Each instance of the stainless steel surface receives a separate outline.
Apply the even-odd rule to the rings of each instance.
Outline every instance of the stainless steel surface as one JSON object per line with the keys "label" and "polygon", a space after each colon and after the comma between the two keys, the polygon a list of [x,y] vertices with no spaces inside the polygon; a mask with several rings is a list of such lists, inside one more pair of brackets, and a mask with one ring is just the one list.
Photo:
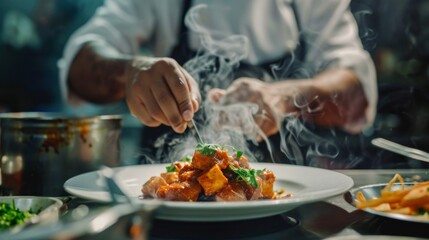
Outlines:
{"label": "stainless steel surface", "polygon": [[69,117],[53,113],[9,113],[0,115],[0,136],[2,188],[2,195],[25,195],[48,196],[59,196],[65,194],[62,187],[63,183],[71,177],[87,171],[98,170],[101,165],[117,166],[120,160],[119,141],[121,129],[121,117],[117,115],[112,115],[88,117]]}
{"label": "stainless steel surface", "polygon": [[429,153],[413,148],[404,146],[394,142],[388,140],[383,138],[376,138],[371,141],[372,144],[383,149],[394,152],[401,155],[420,161],[429,162]]}

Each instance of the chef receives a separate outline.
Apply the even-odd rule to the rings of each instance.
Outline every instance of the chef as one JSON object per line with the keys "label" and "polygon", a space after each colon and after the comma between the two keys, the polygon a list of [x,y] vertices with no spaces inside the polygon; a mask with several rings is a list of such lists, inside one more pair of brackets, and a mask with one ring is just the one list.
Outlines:
{"label": "chef", "polygon": [[[227,105],[239,102],[253,102],[260,107],[253,117],[263,136],[278,134],[280,121],[291,115],[323,127],[335,127],[350,133],[358,133],[373,122],[377,100],[376,76],[373,63],[369,55],[363,48],[359,38],[356,23],[350,11],[348,0],[328,0],[324,1],[304,0],[208,0],[180,1],[158,0],[106,0],[89,21],[71,36],[65,48],[63,58],[59,61],[61,85],[64,97],[73,105],[89,102],[102,104],[125,99],[130,112],[146,126],[153,129],[164,125],[178,133],[183,133],[199,108],[202,100],[202,94],[215,104]],[[254,66],[266,70],[274,81],[265,81],[258,75],[234,75],[233,81],[224,88],[212,88],[204,94],[195,77],[183,64],[211,44],[203,41],[200,34],[219,33],[223,36],[244,36],[243,45],[248,47],[236,66]],[[273,74],[273,66],[294,66],[299,63],[307,69],[306,74]],[[192,26],[192,11],[199,8],[198,17],[204,25]]]}

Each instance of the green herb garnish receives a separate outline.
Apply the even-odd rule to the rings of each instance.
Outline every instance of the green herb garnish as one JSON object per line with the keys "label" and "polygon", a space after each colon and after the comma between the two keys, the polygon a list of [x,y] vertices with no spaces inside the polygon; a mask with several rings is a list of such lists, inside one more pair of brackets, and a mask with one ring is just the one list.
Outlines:
{"label": "green herb garnish", "polygon": [[[166,167],[166,171],[169,172],[176,172],[176,168],[174,163],[172,163],[172,164]],[[188,156],[183,157],[180,161],[181,162],[191,162],[192,160],[192,156],[186,155]]]}
{"label": "green herb garnish", "polygon": [[240,158],[243,154],[243,152],[242,151],[238,151],[237,149],[236,154],[237,159],[241,159]]}
{"label": "green herb garnish", "polygon": [[417,211],[417,215],[423,215],[427,213],[427,211],[423,208],[418,208]]}
{"label": "green herb garnish", "polygon": [[260,174],[262,170],[249,169],[241,168],[235,168],[234,166],[230,165],[230,168],[238,175],[237,177],[237,181],[243,181],[249,185],[251,185],[256,188],[258,187],[258,183],[256,179],[256,175],[254,174]]}
{"label": "green herb garnish", "polygon": [[172,164],[166,167],[166,171],[169,172],[175,172],[176,170],[176,168],[173,162]]}
{"label": "green herb garnish", "polygon": [[188,155],[184,157],[179,161],[184,162],[191,162],[192,160],[192,156]]}
{"label": "green herb garnish", "polygon": [[22,211],[15,207],[14,201],[12,204],[6,203],[0,203],[0,230],[7,229],[7,228],[15,226],[24,222],[29,218],[30,218],[36,214],[30,211]]}
{"label": "green herb garnish", "polygon": [[209,144],[203,143],[205,144],[199,143],[198,142],[196,149],[199,152],[203,155],[207,155],[206,156],[215,154],[218,149],[222,149],[221,148],[218,144]]}
{"label": "green herb garnish", "polygon": [[264,169],[258,170],[256,170],[256,175],[260,176],[258,175],[260,175],[265,171],[266,171],[265,167]]}

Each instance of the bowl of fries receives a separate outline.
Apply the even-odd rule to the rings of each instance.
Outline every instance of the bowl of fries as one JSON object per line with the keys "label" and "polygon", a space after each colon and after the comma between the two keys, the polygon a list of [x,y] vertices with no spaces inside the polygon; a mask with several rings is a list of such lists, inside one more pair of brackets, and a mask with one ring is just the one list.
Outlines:
{"label": "bowl of fries", "polygon": [[398,173],[387,183],[368,185],[356,188],[350,190],[350,195],[346,197],[347,202],[348,202],[357,208],[376,215],[401,220],[423,223],[429,223],[429,181],[419,182],[404,182],[403,178]]}

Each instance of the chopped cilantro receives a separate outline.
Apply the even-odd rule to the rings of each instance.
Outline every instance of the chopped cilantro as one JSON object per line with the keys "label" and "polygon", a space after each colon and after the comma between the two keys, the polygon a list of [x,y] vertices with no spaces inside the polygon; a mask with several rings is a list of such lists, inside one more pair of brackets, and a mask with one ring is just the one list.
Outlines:
{"label": "chopped cilantro", "polygon": [[423,215],[427,213],[427,211],[423,208],[418,208],[417,211],[417,215]]}
{"label": "chopped cilantro", "polygon": [[12,204],[6,203],[0,203],[0,230],[15,226],[19,224],[23,223],[29,218],[36,214],[30,211],[21,211],[20,209],[16,208],[14,202]]}
{"label": "chopped cilantro", "polygon": [[175,172],[176,170],[176,168],[173,162],[172,164],[166,167],[166,171],[169,172]]}
{"label": "chopped cilantro", "polygon": [[240,158],[243,154],[243,152],[242,151],[238,151],[237,149],[236,154],[237,159],[241,159]]}
{"label": "chopped cilantro", "polygon": [[218,144],[209,144],[203,143],[205,144],[198,143],[197,146],[196,150],[202,154],[203,155],[211,155],[215,154],[218,149],[222,149],[221,148]]}
{"label": "chopped cilantro", "polygon": [[184,157],[179,161],[184,162],[191,162],[192,160],[192,156],[187,155],[187,156]]}
{"label": "chopped cilantro", "polygon": [[256,170],[256,175],[260,176],[258,175],[260,175],[265,171],[267,170],[265,168],[261,170]]}
{"label": "chopped cilantro", "polygon": [[[172,164],[166,167],[166,171],[169,172],[175,172],[176,170],[175,164],[173,162]],[[180,161],[181,162],[191,162],[192,160],[192,156],[186,155],[188,156],[183,157]]]}
{"label": "chopped cilantro", "polygon": [[230,165],[230,168],[238,175],[237,177],[237,181],[243,181],[249,185],[251,185],[256,188],[258,187],[258,182],[257,182],[255,174],[257,172],[253,169],[237,168],[233,167],[235,166]]}

